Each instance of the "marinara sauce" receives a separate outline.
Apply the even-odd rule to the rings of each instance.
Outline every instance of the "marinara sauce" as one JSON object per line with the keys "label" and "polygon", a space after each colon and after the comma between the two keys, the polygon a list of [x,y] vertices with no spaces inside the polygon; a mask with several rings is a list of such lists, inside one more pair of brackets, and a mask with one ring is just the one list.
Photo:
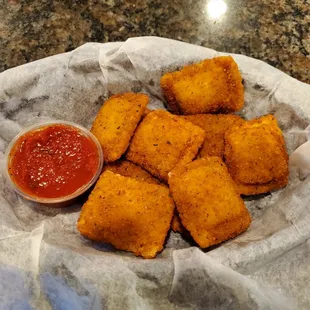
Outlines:
{"label": "marinara sauce", "polygon": [[51,124],[28,132],[21,136],[16,142],[10,152],[8,170],[12,180],[22,191],[31,196],[35,196],[41,198],[57,198],[69,195],[76,191],[91,180],[97,172],[100,158],[96,144],[79,130],[70,125],[58,124]]}

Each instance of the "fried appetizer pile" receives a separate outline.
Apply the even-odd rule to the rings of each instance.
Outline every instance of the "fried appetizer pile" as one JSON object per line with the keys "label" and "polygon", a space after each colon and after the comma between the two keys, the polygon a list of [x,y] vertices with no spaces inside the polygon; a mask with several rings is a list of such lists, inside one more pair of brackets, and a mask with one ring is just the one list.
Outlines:
{"label": "fried appetizer pile", "polygon": [[238,193],[246,195],[251,195],[263,193],[284,187],[288,181],[288,157],[285,146],[284,138],[275,118],[271,114],[260,118],[244,122],[238,125],[232,127],[225,133],[225,161],[231,175],[237,185]]}
{"label": "fried appetizer pile", "polygon": [[91,131],[97,138],[102,147],[105,162],[112,162],[120,158],[127,148],[137,126],[145,110],[149,100],[147,95],[131,93],[125,93],[112,96],[104,103],[97,116],[92,126]]}
{"label": "fried appetizer pile", "polygon": [[126,156],[126,159],[140,166],[162,180],[167,181],[169,172],[178,164],[184,164],[190,162],[197,154],[205,138],[205,132],[199,127],[181,118],[163,110],[158,110],[148,113],[139,125],[135,133]]}
{"label": "fried appetizer pile", "polygon": [[143,181],[150,184],[160,184],[160,181],[145,170],[141,168],[141,167],[130,162],[125,160],[121,160],[116,162],[108,164],[102,168],[105,170],[103,171],[108,170],[126,177],[130,177],[139,181]]}
{"label": "fried appetizer pile", "polygon": [[161,79],[160,84],[166,98],[168,107],[175,115],[163,110],[150,110],[146,107],[150,99],[144,94],[125,93],[113,96],[106,101],[96,117],[91,130],[102,146],[105,163],[103,172],[82,209],[77,226],[82,235],[94,241],[110,243],[117,249],[129,251],[144,258],[153,258],[162,250],[169,228],[186,236],[190,235],[201,248],[207,248],[233,238],[247,230],[251,222],[251,217],[240,195],[255,195],[284,187],[288,181],[288,157],[283,136],[275,118],[271,115],[248,121],[230,113],[240,110],[244,103],[244,92],[241,76],[236,63],[230,55],[207,59],[174,72],[165,74]]}
{"label": "fried appetizer pile", "polygon": [[231,56],[222,56],[211,59],[206,59],[199,63],[184,67],[182,70],[165,74],[161,79],[160,84],[167,102],[168,108],[172,113],[186,115],[208,113],[228,113],[240,110],[243,106],[244,102],[244,92],[242,82],[242,78],[238,69],[238,66]]}
{"label": "fried appetizer pile", "polygon": [[183,225],[190,233],[193,238],[201,248],[205,248],[222,242],[234,237],[243,232],[249,227],[251,220],[249,213],[243,201],[238,194],[236,190],[235,185],[225,165],[221,159],[217,157],[209,157],[205,159],[199,159],[183,166],[179,166],[172,171],[169,175],[169,186]]}
{"label": "fried appetizer pile", "polygon": [[104,242],[112,244],[115,248],[132,252],[137,256],[141,256],[144,258],[152,258],[163,249],[164,242],[169,229],[174,211],[174,204],[172,198],[170,197],[168,188],[158,185],[138,181],[132,178],[122,176],[106,170],[100,177],[94,189],[91,193],[87,201],[83,206],[77,225],[78,229],[82,235],[92,240]]}
{"label": "fried appetizer pile", "polygon": [[239,124],[243,122],[243,120],[240,116],[236,115],[228,114],[198,114],[196,115],[181,116],[185,118],[185,119],[202,128],[206,133],[204,142],[199,154],[199,157],[203,158],[210,156],[217,156],[223,159],[224,153],[224,136],[229,127],[235,124]]}

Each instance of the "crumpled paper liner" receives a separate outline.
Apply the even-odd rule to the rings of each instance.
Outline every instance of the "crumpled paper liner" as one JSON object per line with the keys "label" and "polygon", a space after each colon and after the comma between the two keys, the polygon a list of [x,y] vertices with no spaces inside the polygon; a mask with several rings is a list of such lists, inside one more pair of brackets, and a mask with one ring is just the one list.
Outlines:
{"label": "crumpled paper liner", "polygon": [[[130,253],[118,251],[109,245],[95,243],[81,237],[76,228],[76,223],[80,210],[80,203],[64,209],[49,209],[25,200],[13,192],[7,185],[1,172],[0,179],[0,309],[78,309],[188,309],[308,309],[310,305],[310,285],[308,279],[310,272],[310,249],[309,245],[310,229],[310,150],[307,127],[310,123],[310,86],[294,79],[263,62],[240,55],[232,55],[239,66],[245,84],[245,105],[240,113],[244,118],[249,119],[270,113],[275,115],[284,134],[290,158],[290,182],[286,188],[267,195],[246,198],[246,204],[253,218],[253,223],[247,232],[230,241],[206,251],[196,248],[177,234],[171,233],[164,251],[153,260],[145,260],[135,257]],[[0,73],[0,159],[2,166],[5,149],[12,138],[24,127],[42,121],[60,119],[76,122],[86,127],[90,126],[103,101],[112,94],[130,91],[147,93],[151,98],[149,109],[163,108],[163,96],[159,86],[159,81],[162,74],[203,59],[225,54],[209,49],[180,42],[156,37],[129,38],[125,43],[86,44],[71,52],[51,57]]]}

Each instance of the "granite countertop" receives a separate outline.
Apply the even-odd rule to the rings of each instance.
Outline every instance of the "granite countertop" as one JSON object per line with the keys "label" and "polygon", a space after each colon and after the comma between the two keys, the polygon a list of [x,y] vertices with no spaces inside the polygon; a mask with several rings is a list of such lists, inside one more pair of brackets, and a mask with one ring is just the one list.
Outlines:
{"label": "granite countertop", "polygon": [[123,41],[130,37],[151,35],[171,38],[209,47],[221,51],[239,53],[263,60],[281,70],[303,82],[310,83],[310,6],[308,0],[224,0],[227,5],[227,12],[218,18],[211,18],[208,13],[207,6],[208,0],[173,0],[169,1],[149,0],[108,0],[104,1],[94,0],[64,0],[60,1],[50,0],[41,1],[37,0],[8,0],[6,5],[0,6],[0,71],[48,56],[72,50],[86,42],[100,42]]}

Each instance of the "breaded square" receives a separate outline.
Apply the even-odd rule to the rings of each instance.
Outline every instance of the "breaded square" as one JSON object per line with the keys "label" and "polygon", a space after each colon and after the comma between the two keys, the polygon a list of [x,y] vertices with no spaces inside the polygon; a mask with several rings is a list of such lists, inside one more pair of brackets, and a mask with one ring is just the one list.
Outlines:
{"label": "breaded square", "polygon": [[151,175],[151,174],[139,166],[135,164],[125,160],[121,160],[116,162],[105,165],[103,169],[108,170],[126,177],[130,177],[139,181],[143,181],[150,184],[161,184],[159,180]]}
{"label": "breaded square", "polygon": [[[108,170],[114,173],[116,173],[126,177],[130,177],[139,181],[142,181],[151,184],[155,184],[167,187],[166,183],[161,183],[158,179],[154,177],[148,172],[139,166],[125,160],[121,160],[116,162],[105,165],[103,169],[104,171]],[[184,233],[184,228],[179,217],[175,211],[171,224],[171,229],[175,232]]]}
{"label": "breaded square", "polygon": [[228,113],[238,111],[243,107],[244,101],[244,91],[242,83],[242,78],[236,63],[231,56],[222,56],[211,59],[207,59],[195,64],[184,67],[182,70],[165,74],[161,79],[160,84],[164,93],[167,102],[168,108],[172,113],[188,115],[210,113]]}
{"label": "breaded square", "polygon": [[[162,183],[145,170],[139,166],[125,160],[121,160],[116,162],[105,165],[103,170],[105,171],[108,170],[114,173],[116,173],[126,177],[130,177],[139,181],[142,181],[151,184],[155,184],[167,187],[166,183]],[[184,228],[179,217],[177,213],[175,213],[172,220],[171,225],[171,229],[175,232],[184,233]]]}
{"label": "breaded square", "polygon": [[217,156],[223,159],[224,153],[224,135],[230,126],[243,122],[243,120],[240,116],[236,115],[228,114],[199,114],[195,115],[181,116],[195,125],[200,127],[204,130],[206,134],[204,142],[202,147],[198,156],[199,157]]}
{"label": "breaded square", "polygon": [[120,158],[127,148],[138,124],[145,110],[149,100],[148,96],[144,94],[126,93],[112,96],[104,103],[97,115],[92,125],[91,132],[95,135],[102,147],[105,162],[112,162]]}
{"label": "breaded square", "polygon": [[152,258],[163,249],[166,236],[169,229],[174,211],[174,204],[172,198],[170,197],[168,188],[158,185],[141,182],[131,178],[121,176],[110,171],[105,171],[100,177],[89,197],[87,201],[83,206],[77,225],[78,229],[82,235],[92,240],[109,243],[118,249],[132,252],[137,256],[141,256],[145,258]]}
{"label": "breaded square", "polygon": [[178,164],[190,162],[197,154],[204,140],[205,134],[202,129],[185,120],[166,111],[160,110],[149,112],[139,125],[133,137],[127,154],[126,159],[135,163],[148,171],[153,175],[165,181],[168,181],[168,173]]}
{"label": "breaded square", "polygon": [[244,122],[238,125],[231,126],[225,135],[225,161],[230,173],[237,185],[238,190],[240,194],[248,195],[259,194],[283,187],[288,183],[288,156],[285,146],[284,138],[275,118],[271,115],[267,115],[260,118]]}
{"label": "breaded square", "polygon": [[200,247],[205,248],[217,244],[234,237],[243,232],[249,227],[251,220],[249,213],[243,201],[236,191],[235,185],[223,161],[218,157],[208,157],[208,158],[196,160],[184,166],[179,166],[169,174],[169,186],[183,225],[189,232]]}

